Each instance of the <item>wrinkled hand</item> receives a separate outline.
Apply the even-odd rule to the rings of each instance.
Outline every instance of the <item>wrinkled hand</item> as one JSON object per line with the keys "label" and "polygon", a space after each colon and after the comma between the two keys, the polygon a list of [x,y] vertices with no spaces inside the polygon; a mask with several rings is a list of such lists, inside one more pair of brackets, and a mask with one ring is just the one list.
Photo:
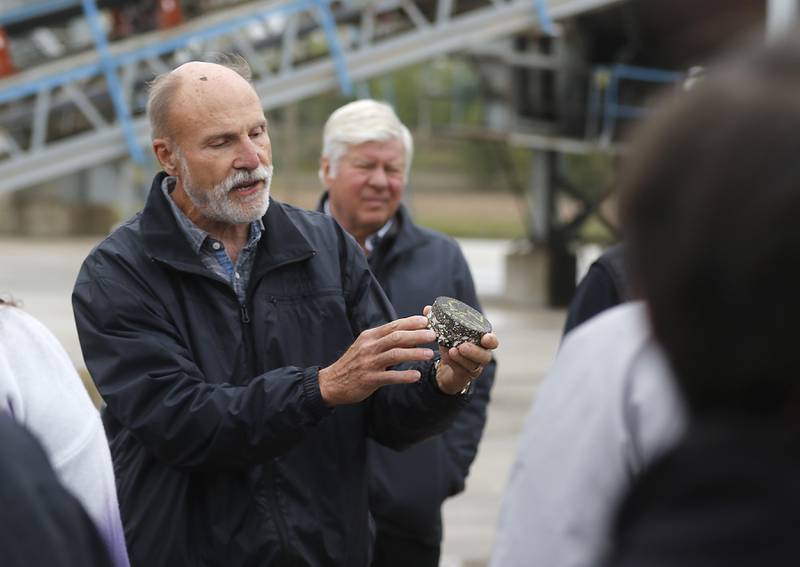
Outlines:
{"label": "wrinkled hand", "polygon": [[342,357],[328,367],[319,371],[319,383],[323,400],[331,406],[356,403],[365,399],[381,386],[389,384],[412,383],[420,379],[420,372],[416,370],[388,370],[386,369],[402,362],[430,360],[435,353],[429,348],[419,348],[415,345],[429,343],[435,340],[435,333],[427,328],[427,318],[422,316],[413,316],[396,320],[376,328],[363,331]]}
{"label": "wrinkled hand", "polygon": [[[492,351],[499,346],[499,339],[492,333],[488,333],[482,337],[480,346],[470,343],[465,343],[449,349],[440,345],[441,361],[436,378],[439,389],[445,393],[453,395],[462,392],[470,382],[478,378],[482,373],[484,368],[492,359]],[[426,306],[423,312],[427,316],[431,306]]]}

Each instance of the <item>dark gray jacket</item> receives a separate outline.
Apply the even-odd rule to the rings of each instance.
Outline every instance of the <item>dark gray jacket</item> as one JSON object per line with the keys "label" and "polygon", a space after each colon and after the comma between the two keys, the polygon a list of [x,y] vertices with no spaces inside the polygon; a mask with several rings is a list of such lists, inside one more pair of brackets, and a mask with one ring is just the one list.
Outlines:
{"label": "dark gray jacket", "polygon": [[360,332],[394,318],[394,311],[369,271],[361,249],[328,217],[272,201],[264,219],[266,230],[259,243],[245,304],[240,304],[232,288],[204,267],[181,233],[161,189],[163,173],[156,176],[144,210],[101,243],[84,262],[74,290],[73,304],[85,361],[107,405],[104,416],[114,460],[121,509],[133,566],[368,565],[370,552],[366,480],[366,437],[400,448],[444,430],[466,401],[464,396],[447,396],[437,389],[429,363],[421,367],[424,378],[415,384],[381,388],[363,403],[329,409],[322,401],[317,370],[339,358]]}
{"label": "dark gray jacket", "polygon": [[[475,383],[470,403],[444,433],[399,452],[373,443],[369,444],[369,460],[373,470],[370,487],[370,507],[379,530],[436,545],[442,538],[441,505],[446,498],[462,491],[485,425],[489,400],[497,365],[493,359]],[[400,317],[420,314],[423,308],[440,295],[453,297],[481,310],[470,271],[459,245],[447,235],[415,225],[406,209],[402,204],[395,217],[393,226],[378,244],[369,259],[370,267]],[[325,199],[323,194],[320,210]]]}

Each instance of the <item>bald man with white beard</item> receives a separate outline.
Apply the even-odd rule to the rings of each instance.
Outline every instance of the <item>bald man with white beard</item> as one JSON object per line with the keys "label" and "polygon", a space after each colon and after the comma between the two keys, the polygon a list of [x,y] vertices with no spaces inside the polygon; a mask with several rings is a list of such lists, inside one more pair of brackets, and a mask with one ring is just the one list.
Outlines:
{"label": "bald man with white beard", "polygon": [[331,218],[271,200],[272,155],[266,119],[247,70],[194,61],[154,80],[148,102],[153,150],[163,170],[155,178],[144,208],[92,251],[82,266],[72,297],[84,358],[106,406],[103,417],[109,435],[131,562],[133,566],[369,565],[371,554],[366,475],[366,438],[400,449],[444,430],[470,401],[462,392],[490,360],[498,338],[488,334],[479,346],[467,344],[440,353],[420,346],[435,339],[422,314],[399,319],[370,272],[362,250]]}

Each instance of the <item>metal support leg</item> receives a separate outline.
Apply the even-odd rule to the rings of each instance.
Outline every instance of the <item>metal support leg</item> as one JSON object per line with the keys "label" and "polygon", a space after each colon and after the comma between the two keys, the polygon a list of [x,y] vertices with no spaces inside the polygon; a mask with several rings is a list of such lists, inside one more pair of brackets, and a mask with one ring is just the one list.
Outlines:
{"label": "metal support leg", "polygon": [[534,151],[532,156],[530,182],[527,204],[528,208],[528,218],[529,236],[535,244],[548,244],[551,222],[552,198],[552,165],[551,152],[545,151]]}

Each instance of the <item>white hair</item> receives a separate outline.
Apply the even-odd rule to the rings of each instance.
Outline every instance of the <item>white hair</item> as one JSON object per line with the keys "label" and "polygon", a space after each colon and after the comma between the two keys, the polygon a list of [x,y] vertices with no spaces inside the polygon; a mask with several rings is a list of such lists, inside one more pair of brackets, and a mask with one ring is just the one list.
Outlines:
{"label": "white hair", "polygon": [[[368,142],[383,141],[398,139],[402,142],[405,152],[405,176],[407,180],[413,155],[413,141],[409,130],[399,119],[390,104],[369,99],[362,99],[347,104],[334,111],[328,119],[324,127],[322,157],[328,159],[331,177],[335,177],[339,166],[339,162],[351,146]],[[324,182],[323,169],[319,169],[319,178]]]}

